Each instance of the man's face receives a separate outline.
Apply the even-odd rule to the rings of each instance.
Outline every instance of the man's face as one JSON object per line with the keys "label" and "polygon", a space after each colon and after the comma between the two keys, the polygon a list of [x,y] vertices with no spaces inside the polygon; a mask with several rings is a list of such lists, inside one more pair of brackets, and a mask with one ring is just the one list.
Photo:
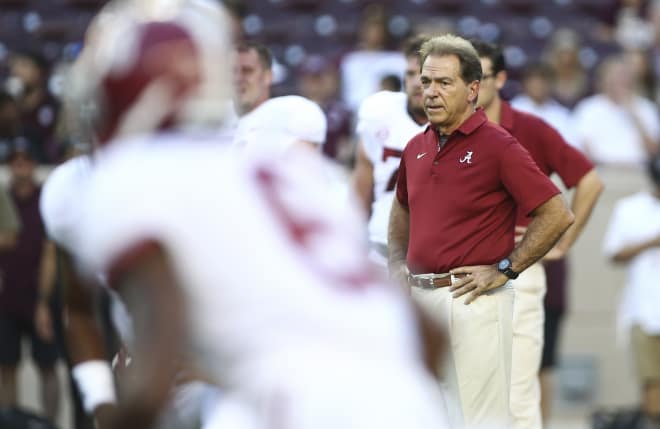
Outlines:
{"label": "man's face", "polygon": [[11,174],[11,180],[15,182],[28,181],[32,181],[35,168],[35,164],[30,157],[23,153],[20,152],[13,155],[9,163],[10,170]]}
{"label": "man's face", "polygon": [[420,115],[424,113],[423,90],[420,79],[421,74],[420,71],[420,61],[418,56],[411,56],[407,58],[407,63],[404,78],[404,89],[407,95],[408,101],[408,106],[411,111]]}
{"label": "man's face", "polygon": [[634,81],[633,79],[630,65],[619,61],[607,65],[602,76],[602,82],[601,84],[604,92],[617,103],[625,103],[634,95]]}
{"label": "man's face", "polygon": [[537,74],[535,74],[527,77],[523,82],[524,93],[537,103],[541,104],[550,98],[551,92],[551,82],[542,76]]}
{"label": "man's face", "polygon": [[265,69],[259,59],[258,53],[253,48],[246,51],[238,53],[235,73],[237,100],[238,107],[241,113],[247,113],[269,98],[270,94],[270,87],[272,83],[272,71]]}
{"label": "man's face", "polygon": [[425,112],[431,124],[441,129],[457,127],[464,119],[465,115],[473,110],[473,103],[479,90],[479,82],[475,81],[467,84],[461,79],[459,58],[453,55],[445,56],[428,56],[424,62],[421,74],[421,82],[423,89],[423,99]]}
{"label": "man's face", "polygon": [[493,65],[491,59],[482,57],[480,60],[482,68],[482,79],[480,85],[477,105],[480,107],[488,108],[497,97],[500,89],[503,87],[506,80],[506,73],[501,71],[496,74],[493,74]]}

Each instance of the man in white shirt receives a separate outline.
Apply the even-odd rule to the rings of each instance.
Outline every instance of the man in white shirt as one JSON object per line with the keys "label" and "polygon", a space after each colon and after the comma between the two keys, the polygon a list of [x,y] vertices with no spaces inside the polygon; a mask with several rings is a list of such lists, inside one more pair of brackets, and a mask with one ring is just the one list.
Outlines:
{"label": "man in white shirt", "polygon": [[353,185],[366,213],[370,215],[368,228],[372,260],[385,266],[387,259],[387,229],[402,152],[409,140],[423,130],[428,121],[423,108],[420,75],[419,50],[427,37],[417,36],[407,41],[404,50],[406,65],[404,80],[404,92],[381,91],[365,99],[358,112],[357,131],[360,141],[353,178]]}
{"label": "man in white shirt", "polygon": [[628,273],[619,314],[620,327],[628,331],[635,356],[636,367],[642,394],[642,410],[650,425],[641,427],[660,427],[660,289],[658,281],[660,277],[660,155],[655,155],[648,164],[654,187],[649,191],[643,191],[620,200],[614,210],[604,242],[604,253],[612,262],[627,264]]}
{"label": "man in white shirt", "polygon": [[630,67],[619,55],[605,59],[598,72],[599,93],[581,101],[574,110],[574,129],[576,137],[576,144],[596,164],[620,165],[638,167],[644,164],[650,155],[658,151],[660,138],[660,121],[657,108],[652,102],[635,94],[635,85]]}

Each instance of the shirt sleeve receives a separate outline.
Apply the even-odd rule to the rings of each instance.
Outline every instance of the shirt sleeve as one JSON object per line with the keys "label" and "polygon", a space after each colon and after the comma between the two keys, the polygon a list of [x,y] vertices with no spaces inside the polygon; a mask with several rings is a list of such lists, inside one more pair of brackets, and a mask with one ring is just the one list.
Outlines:
{"label": "shirt sleeve", "polygon": [[20,222],[13,203],[6,190],[0,187],[0,232],[6,233],[9,232],[13,233],[18,231],[20,227]]}
{"label": "shirt sleeve", "polygon": [[396,196],[399,203],[404,207],[408,208],[408,200],[407,181],[405,163],[405,153],[401,159],[399,168],[398,172],[396,188]]}
{"label": "shirt sleeve", "polygon": [[582,152],[567,143],[561,135],[551,126],[544,124],[544,129],[541,134],[543,139],[541,143],[544,151],[544,155],[551,169],[557,173],[567,188],[572,188],[590,171],[595,167]]}
{"label": "shirt sleeve", "polygon": [[554,196],[560,193],[559,189],[554,185],[548,177],[543,174],[524,147],[515,140],[501,152],[500,161],[500,176],[503,184],[522,211],[527,215]]}

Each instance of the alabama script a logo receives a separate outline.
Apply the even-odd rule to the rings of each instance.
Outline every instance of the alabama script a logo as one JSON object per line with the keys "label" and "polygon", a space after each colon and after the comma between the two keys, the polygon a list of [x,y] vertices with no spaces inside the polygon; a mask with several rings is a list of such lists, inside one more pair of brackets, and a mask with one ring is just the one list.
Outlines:
{"label": "alabama script a logo", "polygon": [[471,160],[473,152],[474,151],[468,151],[466,155],[458,161],[461,163],[465,163],[470,164],[472,163]]}

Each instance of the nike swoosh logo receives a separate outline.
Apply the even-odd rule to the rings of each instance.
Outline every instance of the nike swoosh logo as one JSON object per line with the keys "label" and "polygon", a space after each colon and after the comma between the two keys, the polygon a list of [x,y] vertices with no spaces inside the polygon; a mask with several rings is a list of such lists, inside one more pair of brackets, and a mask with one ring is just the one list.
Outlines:
{"label": "nike swoosh logo", "polygon": [[417,159],[419,159],[425,156],[427,153],[422,153],[417,155]]}

